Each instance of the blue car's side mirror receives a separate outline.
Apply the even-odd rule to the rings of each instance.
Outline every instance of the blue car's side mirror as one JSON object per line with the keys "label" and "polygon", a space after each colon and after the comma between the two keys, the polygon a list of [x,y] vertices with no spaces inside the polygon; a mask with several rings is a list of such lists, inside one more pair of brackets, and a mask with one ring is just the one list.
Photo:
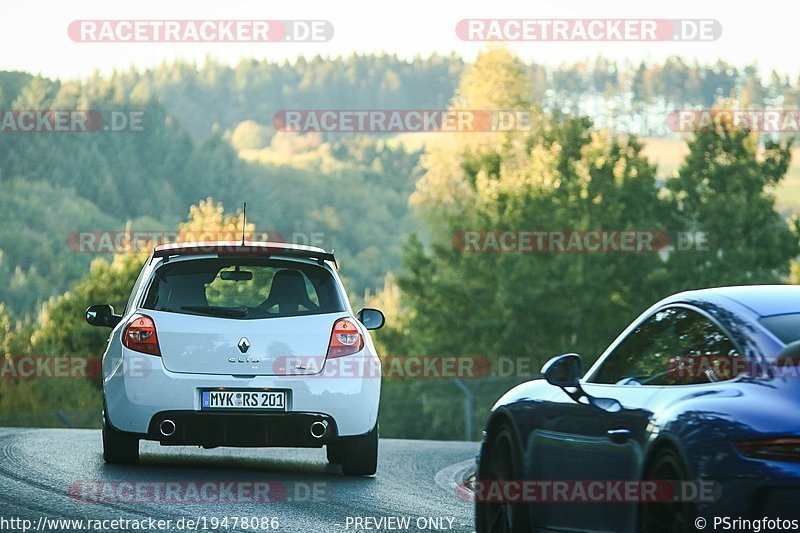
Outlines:
{"label": "blue car's side mirror", "polygon": [[555,386],[562,387],[579,387],[579,380],[583,376],[582,361],[580,355],[573,353],[558,356],[551,359],[542,367],[541,372],[548,383]]}

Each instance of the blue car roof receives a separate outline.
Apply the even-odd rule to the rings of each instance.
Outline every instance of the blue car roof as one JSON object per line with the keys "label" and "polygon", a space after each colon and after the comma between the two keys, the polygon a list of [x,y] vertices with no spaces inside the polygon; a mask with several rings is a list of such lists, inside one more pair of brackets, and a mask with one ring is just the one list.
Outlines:
{"label": "blue car roof", "polygon": [[721,296],[735,301],[749,308],[761,317],[791,313],[800,313],[800,285],[752,285],[748,286],[735,286],[711,288],[687,292],[676,296],[689,296],[704,299]]}

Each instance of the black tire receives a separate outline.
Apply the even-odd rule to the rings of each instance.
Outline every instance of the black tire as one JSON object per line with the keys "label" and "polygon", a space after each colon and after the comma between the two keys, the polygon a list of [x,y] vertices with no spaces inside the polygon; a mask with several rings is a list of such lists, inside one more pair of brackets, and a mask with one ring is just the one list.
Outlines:
{"label": "black tire", "polygon": [[121,432],[115,429],[109,424],[107,415],[104,411],[103,416],[102,434],[103,444],[103,457],[105,462],[111,464],[116,464],[133,465],[138,463],[139,459],[139,438],[135,435],[129,433]]}
{"label": "black tire", "polygon": [[[682,502],[649,503],[642,503],[639,507],[639,531],[649,533],[673,533],[696,532],[694,521],[696,517],[695,508],[691,502]],[[658,453],[645,470],[645,480],[678,481],[684,481],[688,479],[688,474],[679,456],[675,451],[668,449]]]}
{"label": "black tire", "polygon": [[345,476],[367,476],[374,475],[377,470],[378,444],[378,430],[377,425],[368,434],[352,437],[342,437],[337,442],[327,445],[326,453],[329,462],[340,465]]}
{"label": "black tire", "polygon": [[[482,449],[476,483],[486,487],[492,482],[515,481],[521,481],[523,476],[522,467],[522,458],[513,431],[507,423],[503,423],[497,430],[490,433]],[[528,533],[533,530],[528,517],[528,511],[525,503],[498,502],[482,501],[476,494],[475,505],[476,529],[477,533]]]}
{"label": "black tire", "polygon": [[330,444],[326,446],[326,453],[328,462],[332,464],[341,464],[343,457],[342,452],[342,448],[338,447],[334,444]]}

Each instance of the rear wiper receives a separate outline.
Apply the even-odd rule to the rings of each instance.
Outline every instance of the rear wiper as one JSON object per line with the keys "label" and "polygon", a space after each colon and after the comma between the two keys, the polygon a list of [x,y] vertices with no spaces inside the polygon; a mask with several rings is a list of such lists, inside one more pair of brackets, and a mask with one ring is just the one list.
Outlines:
{"label": "rear wiper", "polygon": [[181,306],[181,309],[187,311],[212,315],[227,317],[244,318],[248,313],[248,309],[242,309],[207,306]]}

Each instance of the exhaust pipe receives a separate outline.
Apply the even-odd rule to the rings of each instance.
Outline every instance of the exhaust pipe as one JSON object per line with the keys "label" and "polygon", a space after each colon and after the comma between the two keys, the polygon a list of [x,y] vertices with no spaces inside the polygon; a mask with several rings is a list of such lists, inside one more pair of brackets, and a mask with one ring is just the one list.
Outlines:
{"label": "exhaust pipe", "polygon": [[316,421],[310,425],[310,432],[312,436],[317,439],[324,437],[327,432],[328,426],[328,422],[324,420],[320,421]]}
{"label": "exhaust pipe", "polygon": [[160,423],[159,428],[160,432],[163,436],[168,437],[172,436],[175,432],[176,428],[175,424],[172,420],[166,419]]}

